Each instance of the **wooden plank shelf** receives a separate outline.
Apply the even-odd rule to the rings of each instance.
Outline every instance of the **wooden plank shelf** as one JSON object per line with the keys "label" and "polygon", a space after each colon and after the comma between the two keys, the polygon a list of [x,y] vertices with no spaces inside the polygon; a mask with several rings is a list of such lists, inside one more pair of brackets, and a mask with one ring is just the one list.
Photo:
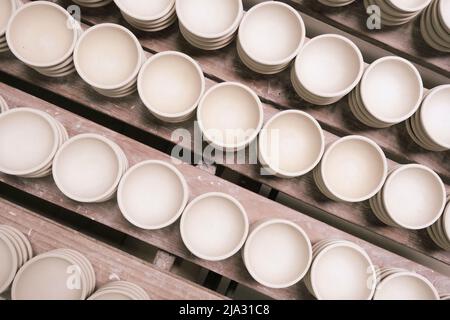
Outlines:
{"label": "wooden plank shelf", "polygon": [[291,5],[300,11],[314,18],[375,45],[392,53],[405,58],[413,62],[445,77],[450,78],[450,54],[437,51],[426,44],[420,32],[420,16],[403,25],[393,27],[383,26],[378,30],[368,30],[366,23],[368,17],[362,0],[358,0],[347,6],[339,8],[328,7],[321,4],[316,0],[280,0]]}
{"label": "wooden plank shelf", "polygon": [[151,299],[197,299],[210,300],[225,299],[227,298],[205,288],[201,287],[175,275],[160,270],[153,265],[127,254],[119,250],[104,244],[73,230],[60,225],[33,212],[0,198],[0,223],[15,227],[28,236],[32,246],[34,255],[61,248],[67,248],[76,250],[84,254],[93,265],[97,281],[97,288],[112,280],[126,280],[137,284],[145,290]]}
{"label": "wooden plank shelf", "polygon": [[[311,299],[303,283],[284,289],[271,289],[257,284],[246,271],[239,254],[222,262],[211,262],[199,259],[190,254],[181,241],[178,223],[162,230],[150,231],[139,229],[129,224],[122,216],[117,206],[115,199],[99,204],[85,204],[75,202],[63,196],[56,187],[51,177],[36,180],[24,179],[1,174],[0,179],[0,184],[28,194],[43,201],[90,219],[177,256],[187,260],[246,286],[270,297],[278,299]],[[325,238],[336,238],[347,239],[359,244],[367,251],[377,266],[384,266],[401,267],[419,272],[431,280],[441,292],[450,292],[450,278],[421,265],[394,254],[343,232],[301,213],[288,208],[224,180],[198,168],[185,163],[178,163],[177,166],[186,178],[190,191],[190,198],[206,192],[215,191],[225,192],[233,196],[240,201],[245,208],[252,223],[264,218],[285,218],[299,224],[306,232],[314,243]],[[147,159],[157,159],[167,161],[171,161],[169,156],[149,147],[49,103],[1,83],[0,92],[12,108],[24,106],[32,107],[47,112],[59,120],[67,129],[71,136],[81,133],[89,132],[101,134],[113,140],[123,148],[129,160],[131,165]]]}

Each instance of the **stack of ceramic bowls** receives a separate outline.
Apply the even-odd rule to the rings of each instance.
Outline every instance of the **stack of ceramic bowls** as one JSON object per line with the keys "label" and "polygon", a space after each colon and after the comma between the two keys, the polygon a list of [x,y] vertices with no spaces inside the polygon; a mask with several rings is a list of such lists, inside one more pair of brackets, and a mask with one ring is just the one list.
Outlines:
{"label": "stack of ceramic bowls", "polygon": [[399,226],[408,229],[414,230],[427,228],[438,220],[444,209],[446,198],[445,186],[439,176],[432,170],[422,165],[412,164],[398,167],[390,173],[381,191],[374,197],[370,199],[370,204],[375,215],[384,223],[393,226]]}
{"label": "stack of ceramic bowls", "polygon": [[91,8],[95,8],[105,6],[112,2],[114,0],[73,0],[73,2],[83,7]]}
{"label": "stack of ceramic bowls", "polygon": [[275,74],[287,68],[292,60],[296,57],[305,40],[305,26],[301,17],[297,11],[288,5],[280,2],[268,1],[257,5],[251,8],[245,15],[239,28],[237,48],[238,55],[243,63],[250,69],[258,73],[265,74]]}
{"label": "stack of ceramic bowls", "polygon": [[29,108],[15,108],[0,114],[0,172],[12,175],[29,178],[37,178],[49,175],[52,169],[52,164],[57,151],[60,147],[68,138],[67,130],[54,118],[42,111]]}
{"label": "stack of ceramic bowls", "polygon": [[244,149],[248,145],[255,140],[263,124],[263,111],[261,102],[258,96],[249,88],[239,83],[231,82],[224,82],[211,87],[204,95],[200,101],[197,111],[197,118],[199,127],[205,140],[211,144],[214,148],[231,152]]}
{"label": "stack of ceramic bowls", "polygon": [[365,71],[361,81],[348,97],[350,109],[357,119],[363,123],[371,127],[380,128],[388,127],[401,122],[411,117],[418,109],[422,100],[424,90],[422,79],[418,71],[413,64],[402,58],[390,56],[376,60]]}
{"label": "stack of ceramic bowls", "polygon": [[222,48],[226,46],[233,41],[242,18],[244,12],[243,7],[242,0],[176,0],[176,11],[179,21],[180,32],[188,43],[196,47],[205,50],[214,50]]}
{"label": "stack of ceramic bowls", "polygon": [[68,75],[75,71],[72,56],[76,43],[82,32],[78,22],[62,7],[51,2],[45,1],[34,1],[23,6],[16,10],[9,22],[6,33],[6,38],[10,49],[17,58],[41,74],[52,77],[60,77]]}
{"label": "stack of ceramic bowls", "polygon": [[25,235],[15,228],[5,225],[0,225],[0,259],[1,263],[0,272],[0,294],[6,291],[12,283],[17,272],[28,260],[32,258],[32,250],[30,242]]}
{"label": "stack of ceramic bowls", "polygon": [[162,30],[168,27],[174,23],[176,19],[175,0],[154,0],[150,1],[146,0],[114,0],[115,4],[117,5],[126,21],[131,25],[137,29],[150,32],[154,32]]}
{"label": "stack of ceramic bowls", "polygon": [[450,2],[447,0],[434,0],[432,4],[425,10],[421,17],[421,25],[420,27],[421,33],[424,39],[430,46],[439,51],[446,52],[450,52]]}
{"label": "stack of ceramic bowls", "polygon": [[374,296],[374,300],[439,300],[440,298],[436,289],[430,281],[421,275],[413,272],[398,268],[382,268],[377,271],[379,282],[376,288]]}
{"label": "stack of ceramic bowls", "polygon": [[450,196],[447,200],[447,204],[442,215],[434,224],[427,228],[427,232],[434,242],[443,249],[450,252]]}
{"label": "stack of ceramic bowls", "polygon": [[147,60],[140,71],[138,79],[138,89],[139,95],[144,104],[155,117],[163,121],[173,123],[184,121],[188,119],[194,114],[201,97],[202,97],[205,89],[205,78],[199,64],[190,57],[182,53],[174,51],[168,51],[156,54]]}
{"label": "stack of ceramic bowls", "polygon": [[325,105],[335,103],[351,91],[357,85],[361,78],[364,70],[364,63],[362,55],[359,49],[353,42],[342,36],[333,34],[325,34],[314,38],[307,42],[300,52],[291,71],[291,82],[297,94],[303,99],[313,104],[320,105]]}
{"label": "stack of ceramic bowls", "polygon": [[433,151],[441,151],[450,150],[450,84],[449,84],[436,87],[429,91],[424,99],[418,112],[417,112],[410,118],[406,124],[407,129],[410,136],[417,144],[426,149]]}
{"label": "stack of ceramic bowls", "polygon": [[359,202],[367,200],[375,195],[382,187],[387,175],[387,160],[385,154],[377,144],[370,139],[360,136],[349,136],[339,139],[327,147],[321,162],[314,170],[314,179],[319,190],[326,196],[334,201]]}
{"label": "stack of ceramic bowls", "polygon": [[344,240],[323,240],[313,245],[313,259],[311,267],[305,278],[305,284],[310,293],[319,300],[368,300],[372,299],[376,285],[376,270],[368,254],[359,246],[352,242]]}
{"label": "stack of ceramic bowls", "polygon": [[311,264],[312,256],[312,249],[310,240],[305,232],[296,224],[288,220],[276,219],[273,219],[260,222],[253,226],[245,245],[242,255],[246,268],[250,274],[256,281],[265,286],[272,288],[285,288],[296,284],[305,276]]}
{"label": "stack of ceramic bowls", "polygon": [[80,134],[70,139],[61,146],[54,159],[53,164],[53,177],[58,188],[68,197],[76,201],[88,203],[94,203],[107,201],[114,196],[122,176],[128,168],[128,161],[122,149],[114,142],[98,134]]}
{"label": "stack of ceramic bowls", "polygon": [[382,25],[393,26],[400,25],[406,23],[410,21],[418,15],[429,5],[432,0],[417,0],[413,1],[409,0],[363,0],[366,8],[372,5],[375,5],[379,7],[381,12],[380,16]]}
{"label": "stack of ceramic bowls", "polygon": [[146,292],[140,287],[135,284],[129,282],[123,281],[114,281],[104,285],[88,298],[88,300],[150,300],[150,299]]}
{"label": "stack of ceramic bowls", "polygon": [[318,0],[321,4],[332,7],[339,7],[348,5],[354,2],[356,0]]}
{"label": "stack of ceramic bowls", "polygon": [[56,249],[37,256],[28,261],[18,272],[12,285],[11,294],[12,300],[84,300],[91,295],[95,288],[96,279],[93,267],[89,260],[85,256],[79,252],[71,249]]}
{"label": "stack of ceramic bowls", "polygon": [[0,52],[4,52],[9,50],[8,45],[6,39],[6,29],[9,21],[13,14],[22,4],[19,0],[2,0],[4,1],[0,1],[0,12],[3,12],[0,16]]}
{"label": "stack of ceramic bowls", "polygon": [[323,131],[317,121],[311,116],[303,111],[293,110],[289,110],[278,113],[267,122],[261,131],[259,138],[259,160],[262,165],[268,174],[273,174],[280,177],[288,178],[297,177],[305,174],[312,170],[319,162],[323,154],[325,144]]}
{"label": "stack of ceramic bowls", "polygon": [[248,218],[245,209],[235,198],[223,193],[214,192],[201,195],[190,202],[184,211],[180,221],[180,227],[181,237],[185,245],[192,254],[202,259],[212,261],[219,261],[224,260],[232,256],[239,251],[244,244],[248,234],[249,226]]}
{"label": "stack of ceramic bowls", "polygon": [[0,113],[7,112],[5,111],[9,110],[9,108],[7,103],[3,97],[1,95],[0,97]]}
{"label": "stack of ceramic bowls", "polygon": [[119,185],[117,198],[119,207],[124,217],[132,224],[140,228],[149,230],[160,229],[165,227],[175,222],[182,213],[188,201],[189,193],[187,184],[182,174],[172,165],[163,161],[149,160],[137,164],[128,170],[123,177]]}
{"label": "stack of ceramic bowls", "polygon": [[139,71],[145,60],[145,54],[136,36],[129,30],[119,25],[110,23],[104,23],[89,28],[80,38],[74,51],[74,61],[76,69],[81,78],[100,94],[114,98],[123,97],[133,93],[136,89],[136,84]]}

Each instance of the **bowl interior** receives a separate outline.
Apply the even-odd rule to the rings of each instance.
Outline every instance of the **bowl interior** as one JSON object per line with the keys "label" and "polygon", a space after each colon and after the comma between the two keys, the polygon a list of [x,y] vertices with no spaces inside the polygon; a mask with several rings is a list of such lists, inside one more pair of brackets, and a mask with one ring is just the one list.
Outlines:
{"label": "bowl interior", "polygon": [[99,197],[108,192],[114,185],[120,174],[120,166],[119,159],[112,147],[103,141],[93,138],[86,137],[70,141],[59,151],[54,166],[54,175],[58,181],[58,185],[64,193],[82,199],[91,199]]}
{"label": "bowl interior", "polygon": [[224,85],[216,87],[204,96],[199,114],[199,119],[203,126],[204,132],[213,142],[223,146],[232,146],[239,145],[245,142],[259,130],[261,119],[261,111],[259,102],[255,96],[249,91],[238,85]]}
{"label": "bowl interior", "polygon": [[450,2],[448,1],[440,0],[439,3],[439,10],[440,16],[442,19],[442,21],[448,30],[449,32],[450,28]]}
{"label": "bowl interior", "polygon": [[88,30],[78,44],[76,62],[78,67],[77,69],[80,74],[92,84],[100,86],[118,86],[130,79],[136,72],[141,62],[141,51],[132,36],[122,28],[110,26],[102,26],[94,29]]}
{"label": "bowl interior", "polygon": [[387,122],[405,118],[415,112],[422,98],[422,82],[413,66],[403,60],[397,59],[385,59],[375,63],[365,74],[363,80],[361,87],[361,96],[365,106],[371,114],[380,119]]}
{"label": "bowl interior", "polygon": [[246,263],[251,272],[258,281],[274,286],[286,286],[291,285],[299,280],[309,266],[310,260],[310,248],[308,240],[293,226],[285,223],[275,223],[264,226],[253,233],[246,245]]}
{"label": "bowl interior", "polygon": [[379,284],[376,291],[375,298],[377,300],[435,300],[436,296],[435,292],[429,284],[420,278],[407,273],[403,273],[398,275],[391,275]]}
{"label": "bowl interior", "polygon": [[165,114],[173,115],[185,112],[195,107],[199,100],[203,91],[203,75],[199,73],[199,68],[190,60],[185,57],[178,55],[162,55],[153,60],[142,69],[141,74],[140,93],[146,105],[153,110]]}
{"label": "bowl interior", "polygon": [[373,268],[371,263],[366,256],[356,249],[350,246],[342,245],[338,245],[325,249],[314,261],[311,273],[311,281],[317,296],[324,300],[363,300],[371,298],[373,291],[373,285],[370,281],[370,277],[374,276],[373,272],[370,272]]}
{"label": "bowl interior", "polygon": [[36,113],[23,111],[22,110],[2,114],[0,118],[0,167],[10,172],[21,172],[30,171],[42,165],[43,166],[50,161],[52,156],[56,150],[58,136],[56,130],[45,117]]}
{"label": "bowl interior", "polygon": [[445,191],[441,182],[438,177],[429,170],[419,166],[409,166],[394,172],[389,178],[383,190],[383,195],[384,205],[387,211],[394,221],[401,225],[416,228],[423,228],[433,223],[438,217],[442,211],[445,201]]}
{"label": "bowl interior", "polygon": [[182,1],[177,1],[177,14],[184,27],[191,32],[197,35],[214,37],[214,36],[225,32],[235,24],[237,25],[237,20],[241,12],[240,0],[217,0],[213,1],[207,0],[184,0]]}
{"label": "bowl interior", "polygon": [[384,181],[386,173],[386,159],[375,146],[365,140],[355,139],[346,139],[338,142],[328,153],[322,164],[322,174],[326,185],[329,190],[340,198],[347,199],[361,199],[369,197],[378,191]]}
{"label": "bowl interior", "polygon": [[65,259],[53,256],[39,258],[31,261],[31,263],[27,264],[20,276],[16,277],[13,288],[13,294],[17,300],[76,300],[81,298],[81,289],[72,289],[67,286],[69,274],[72,263]]}
{"label": "bowl interior", "polygon": [[441,145],[450,148],[450,85],[446,85],[438,89],[430,94],[423,104],[421,110],[421,121],[428,135],[435,141]]}
{"label": "bowl interior", "polygon": [[323,137],[321,129],[313,120],[301,113],[286,113],[279,116],[269,123],[261,134],[260,137],[262,152],[269,165],[277,171],[280,171],[293,174],[311,169],[319,160],[323,151]]}
{"label": "bowl interior", "polygon": [[4,33],[6,29],[6,27],[13,12],[13,1],[9,0],[3,0],[1,1],[0,2],[0,35]]}
{"label": "bowl interior", "polygon": [[121,208],[126,216],[131,222],[143,227],[151,227],[160,226],[166,224],[178,216],[186,203],[187,196],[184,189],[183,183],[178,175],[168,167],[164,165],[156,163],[148,163],[131,169],[130,173],[126,175],[121,184],[119,194],[121,204]]}
{"label": "bowl interior", "polygon": [[299,80],[306,89],[316,95],[331,95],[338,94],[343,91],[350,90],[356,83],[359,79],[362,72],[362,57],[358,50],[349,42],[340,37],[330,36],[321,36],[312,39],[304,46],[299,55],[296,62],[296,70]]}
{"label": "bowl interior", "polygon": [[18,10],[11,21],[8,31],[9,32],[8,43],[12,50],[22,60],[27,63],[34,64],[43,64],[58,63],[68,55],[74,45],[76,35],[74,30],[70,26],[72,25],[68,21],[69,15],[54,6],[38,4],[26,6]]}
{"label": "bowl interior", "polygon": [[[294,12],[282,5],[272,2],[268,5],[263,5],[255,8],[247,13],[240,27],[239,38],[242,47],[248,56],[261,63],[278,63],[287,59],[293,59],[304,40],[305,32],[304,26],[302,22]],[[283,61],[286,63],[290,61]]]}
{"label": "bowl interior", "polygon": [[133,17],[156,17],[167,11],[173,3],[173,0],[154,0],[150,1],[146,0],[114,0],[125,12]]}
{"label": "bowl interior", "polygon": [[191,251],[198,256],[213,259],[225,258],[233,254],[239,250],[244,241],[248,231],[248,223],[245,214],[234,202],[227,198],[217,195],[212,195],[203,198],[197,201],[187,208],[183,215],[183,237],[186,244]]}

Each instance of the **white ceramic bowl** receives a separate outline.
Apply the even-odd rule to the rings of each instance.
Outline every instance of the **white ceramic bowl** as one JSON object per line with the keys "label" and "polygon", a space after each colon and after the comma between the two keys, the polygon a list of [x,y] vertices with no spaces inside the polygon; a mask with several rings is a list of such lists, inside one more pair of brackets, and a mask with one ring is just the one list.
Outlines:
{"label": "white ceramic bowl", "polygon": [[239,83],[231,82],[224,82],[211,87],[204,95],[200,101],[197,111],[197,116],[198,124],[205,140],[211,143],[215,148],[230,151],[234,151],[242,149],[255,140],[263,124],[263,112],[262,105],[257,95],[249,88]]}
{"label": "white ceramic bowl", "polygon": [[8,23],[14,12],[18,7],[18,5],[17,0],[3,0],[1,1],[0,2],[0,44],[5,44],[6,39],[4,38],[5,36],[6,31]]}
{"label": "white ceramic bowl", "polygon": [[126,219],[131,223],[140,228],[151,230],[163,228],[175,222],[183,212],[188,200],[189,193],[187,184],[182,174],[172,165],[162,161],[148,160],[137,164],[128,170],[123,177],[119,185],[117,194],[119,208]]}
{"label": "white ceramic bowl", "polygon": [[244,244],[248,234],[249,226],[248,218],[245,209],[235,198],[223,193],[214,192],[201,195],[190,202],[184,211],[180,221],[180,229],[182,240],[191,253],[200,258],[205,260],[216,261],[227,259],[239,251]]}
{"label": "white ceramic bowl", "polygon": [[146,106],[154,116],[164,121],[171,122],[180,122],[189,118],[194,112],[205,90],[205,78],[201,69],[197,62],[190,57],[182,53],[174,51],[166,51],[152,56],[143,66],[139,74],[138,81],[138,89],[140,97]]}
{"label": "white ceramic bowl", "polygon": [[323,132],[318,122],[311,116],[303,111],[293,110],[287,110],[279,113],[272,117],[264,126],[259,136],[259,159],[262,165],[266,166],[278,176],[287,178],[300,176],[312,170],[319,162],[324,152],[325,145]]}
{"label": "white ceramic bowl", "polygon": [[201,39],[212,40],[220,39],[228,36],[237,30],[243,14],[243,9],[242,0],[218,0],[214,1],[206,0],[176,0],[176,10],[179,22],[191,34]]}
{"label": "white ceramic bowl", "polygon": [[13,243],[5,234],[0,233],[0,258],[2,262],[0,269],[0,294],[6,291],[9,287],[13,281],[17,271],[19,264],[17,253]]}
{"label": "white ceramic bowl", "polygon": [[414,13],[422,10],[430,4],[431,0],[387,0],[387,3],[400,12]]}
{"label": "white ceramic bowl", "polygon": [[246,268],[252,277],[258,282],[265,286],[273,288],[283,288],[292,286],[301,280],[309,269],[312,258],[312,250],[310,241],[306,233],[296,224],[287,220],[277,219],[273,219],[257,224],[252,230],[246,242],[243,253],[243,257]]}
{"label": "white ceramic bowl", "polygon": [[313,247],[314,255],[308,278],[312,293],[318,300],[370,300],[374,294],[376,283],[376,275],[375,268],[368,254],[359,246],[349,241],[339,240],[334,241],[330,241],[317,249],[317,245]]}
{"label": "white ceramic bowl", "polygon": [[365,108],[371,117],[388,124],[393,124],[401,122],[412,116],[417,110],[420,105],[423,95],[423,85],[421,77],[419,73],[412,63],[402,58],[390,56],[376,60],[365,71],[360,84],[360,93],[362,101],[362,107]]}
{"label": "white ceramic bowl", "polygon": [[[270,1],[261,3],[251,8],[245,15],[239,28],[238,40],[242,49],[252,62],[259,66],[268,67],[286,67],[297,55],[305,40],[305,26],[301,17],[297,11],[290,6],[280,2]],[[252,69],[251,65],[245,62]]]}
{"label": "white ceramic bowl", "polygon": [[413,164],[402,166],[393,171],[388,177],[382,190],[382,199],[384,209],[390,218],[397,224],[408,229],[423,229],[433,224],[441,215],[445,206],[446,198],[445,186],[439,176],[429,168],[422,165]]}
{"label": "white ceramic bowl", "polygon": [[[343,36],[332,34],[325,34],[312,39],[305,44],[296,59],[295,64],[295,74],[301,87],[315,99],[326,99],[326,102],[335,102],[347,94],[357,85],[361,78],[364,70],[364,62],[360,51],[354,43]],[[303,93],[302,98],[309,100]]]}
{"label": "white ceramic bowl", "polygon": [[377,144],[370,139],[360,136],[347,136],[336,141],[327,148],[322,159],[321,164],[317,168],[319,175],[319,179],[316,179],[316,183],[321,184],[331,195],[336,200],[351,202],[359,202],[364,201],[374,196],[382,187],[387,175],[387,160],[385,154]]}
{"label": "white ceramic bowl", "polygon": [[96,134],[80,134],[70,139],[60,147],[54,159],[53,166],[53,177],[58,188],[68,197],[76,201],[83,202],[100,202],[105,201],[112,197],[127,166],[126,158],[120,148],[112,141]]}
{"label": "white ceramic bowl", "polygon": [[175,5],[175,0],[154,0],[150,1],[146,0],[114,0],[115,4],[121,11],[121,12],[138,21],[138,22],[155,23],[159,21],[164,21],[170,14]]}
{"label": "white ceramic bowl", "polygon": [[29,108],[16,108],[0,114],[0,171],[7,174],[22,176],[35,173],[51,164],[59,146],[60,138],[58,129],[55,123],[47,113],[37,110]]}
{"label": "white ceramic bowl", "polygon": [[78,30],[74,26],[74,20],[68,12],[60,6],[48,1],[34,1],[23,6],[16,10],[9,22],[6,33],[9,48],[16,57],[26,64],[32,67],[39,67],[44,68],[59,65],[72,56],[78,36]]}
{"label": "white ceramic bowl", "polygon": [[143,50],[136,36],[127,29],[119,25],[110,23],[104,23],[93,26],[83,33],[78,42],[74,52],[74,61],[76,69],[81,78],[95,89],[100,89],[102,94],[128,89],[134,86],[140,69],[143,62]]}
{"label": "white ceramic bowl", "polygon": [[374,297],[374,300],[439,300],[439,294],[433,285],[424,277],[416,273],[407,271],[403,271],[401,272],[395,272],[386,277],[381,280],[376,289]]}

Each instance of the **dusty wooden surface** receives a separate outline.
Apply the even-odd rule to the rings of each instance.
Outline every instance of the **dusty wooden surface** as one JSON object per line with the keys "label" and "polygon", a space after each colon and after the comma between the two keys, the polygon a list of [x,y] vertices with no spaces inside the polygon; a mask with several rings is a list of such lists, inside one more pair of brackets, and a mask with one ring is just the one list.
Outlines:
{"label": "dusty wooden surface", "polygon": [[[181,241],[178,223],[164,229],[155,231],[148,231],[137,228],[129,224],[122,216],[114,199],[102,204],[87,204],[77,203],[63,196],[56,187],[51,177],[37,180],[22,179],[5,175],[0,175],[0,181],[4,184],[76,213],[138,239],[177,256],[193,262],[237,282],[245,285],[273,298],[282,299],[311,299],[302,282],[287,289],[277,290],[264,287],[256,283],[249,275],[245,269],[240,255],[238,254],[222,262],[210,262],[196,258],[189,253]],[[401,267],[419,272],[428,278],[443,292],[450,291],[450,278],[442,275],[418,264],[363,241],[323,223],[242,188],[190,165],[178,163],[177,165],[187,180],[190,191],[190,198],[211,191],[218,191],[225,192],[233,196],[241,202],[248,214],[251,223],[264,218],[285,218],[297,223],[307,232],[313,243],[325,238],[335,238],[348,239],[357,243],[364,247],[376,265],[385,266]],[[34,108],[46,111],[55,117],[67,128],[70,135],[88,132],[99,133],[113,140],[121,146],[127,155],[131,165],[147,159],[171,160],[167,155],[94,123],[44,101],[2,84],[0,88],[0,92],[4,95],[11,107],[30,106]]]}
{"label": "dusty wooden surface", "polygon": [[446,77],[450,78],[450,54],[437,51],[426,44],[420,33],[420,17],[416,17],[413,21],[403,25],[394,27],[383,26],[380,30],[370,30],[366,27],[367,15],[362,0],[358,0],[347,6],[339,8],[333,8],[322,5],[316,0],[281,0],[290,4],[302,12],[319,20],[358,37],[393,53],[406,58],[417,64],[429,69]]}
{"label": "dusty wooden surface", "polygon": [[151,264],[143,261],[114,248],[97,241],[78,232],[60,225],[37,214],[4,200],[0,198],[0,224],[6,224],[17,228],[27,236],[31,243],[34,256],[54,249],[67,248],[76,250],[84,254],[94,266],[97,282],[97,288],[110,281],[117,280],[126,280],[137,284],[145,290],[151,299],[225,299],[221,295],[192,283],[175,275],[161,271]]}

